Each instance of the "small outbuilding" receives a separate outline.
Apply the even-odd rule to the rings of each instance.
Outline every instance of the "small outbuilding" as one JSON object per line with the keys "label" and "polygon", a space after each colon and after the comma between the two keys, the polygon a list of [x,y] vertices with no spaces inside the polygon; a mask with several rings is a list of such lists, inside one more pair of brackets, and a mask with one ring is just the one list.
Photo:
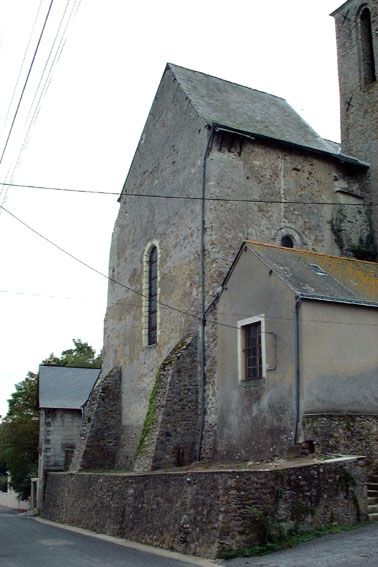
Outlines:
{"label": "small outbuilding", "polygon": [[[224,281],[216,309],[218,344],[217,377],[217,396],[218,416],[215,460],[265,459],[284,455],[288,447],[308,441],[305,429],[311,429],[311,422],[322,415],[323,430],[331,437],[336,434],[332,429],[335,419],[359,416],[359,421],[373,420],[377,425],[378,407],[378,264],[364,261],[249,241],[245,241],[240,249]],[[366,454],[366,447],[353,446],[353,439],[350,447],[338,447],[344,451]],[[351,419],[348,425],[352,430],[355,422]],[[312,430],[311,442],[317,441]],[[210,312],[208,318],[212,319],[215,314]]]}
{"label": "small outbuilding", "polygon": [[38,390],[38,407],[40,411],[39,473],[39,483],[40,495],[45,473],[52,471],[63,471],[68,470],[79,438],[82,421],[83,406],[87,400],[100,373],[100,369],[66,367],[46,365],[41,365],[39,369]]}

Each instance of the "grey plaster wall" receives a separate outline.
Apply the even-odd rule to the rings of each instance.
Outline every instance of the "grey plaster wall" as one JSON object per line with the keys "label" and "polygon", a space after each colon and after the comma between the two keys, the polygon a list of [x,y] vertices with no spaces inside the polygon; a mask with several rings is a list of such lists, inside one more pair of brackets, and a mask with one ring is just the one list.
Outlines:
{"label": "grey plaster wall", "polygon": [[124,475],[53,473],[48,478],[43,517],[50,520],[181,552],[210,557],[215,557],[228,550],[265,543],[266,533],[263,526],[269,524],[272,531],[295,529],[309,531],[339,523],[348,524],[365,519],[367,514],[365,484],[365,469],[363,459],[329,463],[323,462],[306,466],[283,467],[278,470],[230,470],[206,472],[188,471],[177,473],[130,474]]}
{"label": "grey plaster wall", "polygon": [[[216,372],[218,411],[215,459],[223,461],[268,459],[285,453],[287,447],[291,445],[293,438],[294,412],[295,350],[294,319],[294,293],[266,266],[247,249],[242,254],[217,305],[218,337],[217,364]],[[265,334],[266,370],[265,375],[262,379],[242,381],[239,375],[238,365],[243,356],[244,344],[238,345],[238,322],[254,316],[263,316],[265,321]]]}
{"label": "grey plaster wall", "polygon": [[378,355],[377,346],[378,342],[377,309],[357,306],[317,301],[303,301],[301,305],[300,328],[301,390],[301,408],[304,413],[348,413],[378,414],[378,394],[377,390],[378,368]]}
{"label": "grey plaster wall", "polygon": [[[378,74],[378,36],[376,32],[378,25],[378,0],[350,0],[335,16],[338,56],[339,83],[340,89],[341,127],[342,150],[363,160],[370,164],[370,169],[366,178],[366,182],[363,186],[368,199],[377,202],[378,192],[378,82],[366,84],[363,76],[362,53],[360,37],[360,27],[359,14],[363,6],[369,7],[371,15],[373,47],[375,55],[376,74]],[[373,206],[372,211],[376,235],[378,231],[378,221],[377,208]],[[344,17],[347,12],[347,18]]]}

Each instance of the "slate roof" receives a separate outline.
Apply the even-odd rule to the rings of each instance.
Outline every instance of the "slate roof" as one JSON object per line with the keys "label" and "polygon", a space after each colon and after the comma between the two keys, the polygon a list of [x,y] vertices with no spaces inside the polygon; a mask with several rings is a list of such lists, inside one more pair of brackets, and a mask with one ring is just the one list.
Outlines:
{"label": "slate roof", "polygon": [[90,393],[100,373],[100,369],[47,366],[40,365],[39,370],[39,382],[38,386],[39,408],[68,409],[80,409],[87,400]]}
{"label": "slate roof", "polygon": [[199,115],[208,123],[224,127],[264,138],[268,138],[328,154],[338,158],[367,166],[354,158],[340,154],[337,145],[322,138],[306,123],[284,99],[261,91],[256,90],[205,74],[168,63],[167,68],[171,69],[176,79]]}
{"label": "slate roof", "polygon": [[260,258],[297,294],[303,298],[364,305],[378,307],[378,264],[376,263],[335,256],[304,250],[293,249],[250,241],[244,243]]}

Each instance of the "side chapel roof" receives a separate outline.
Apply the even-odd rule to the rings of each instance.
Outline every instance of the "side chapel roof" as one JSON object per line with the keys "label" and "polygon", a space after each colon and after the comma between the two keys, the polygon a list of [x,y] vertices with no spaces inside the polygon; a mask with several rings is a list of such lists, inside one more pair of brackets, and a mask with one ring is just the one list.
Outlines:
{"label": "side chapel roof", "polygon": [[[257,256],[301,298],[378,307],[378,263],[364,261],[309,251],[256,242],[247,240],[243,245],[233,265],[237,262],[245,246]],[[233,268],[231,268],[226,280],[230,277]]]}
{"label": "side chapel roof", "polygon": [[168,63],[166,68],[171,70],[183,90],[190,100],[197,113],[208,123],[238,131],[262,138],[267,138],[319,152],[327,154],[342,160],[365,166],[367,165],[354,158],[339,153],[338,145],[322,138],[306,123],[284,99],[273,95],[224,80],[199,72]]}
{"label": "side chapel roof", "polygon": [[92,389],[100,373],[101,369],[64,367],[47,365],[40,365],[39,370],[38,395],[40,408],[61,409],[80,409],[87,400]]}

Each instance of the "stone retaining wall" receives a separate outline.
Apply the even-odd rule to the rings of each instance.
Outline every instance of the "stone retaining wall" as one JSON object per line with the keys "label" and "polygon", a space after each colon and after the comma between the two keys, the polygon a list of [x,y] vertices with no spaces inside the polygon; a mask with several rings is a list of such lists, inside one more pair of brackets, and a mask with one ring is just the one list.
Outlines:
{"label": "stone retaining wall", "polygon": [[227,550],[249,546],[264,542],[268,525],[271,532],[293,528],[306,531],[335,524],[350,524],[367,517],[364,460],[351,458],[313,464],[272,469],[268,467],[258,470],[162,472],[135,474],[53,473],[48,476],[43,515],[46,519],[181,552],[210,557],[215,557]]}
{"label": "stone retaining wall", "polygon": [[306,441],[314,441],[316,452],[324,454],[363,455],[367,457],[366,461],[368,474],[372,476],[378,474],[378,415],[348,415],[326,414],[313,414],[304,416],[303,421],[304,432]]}

